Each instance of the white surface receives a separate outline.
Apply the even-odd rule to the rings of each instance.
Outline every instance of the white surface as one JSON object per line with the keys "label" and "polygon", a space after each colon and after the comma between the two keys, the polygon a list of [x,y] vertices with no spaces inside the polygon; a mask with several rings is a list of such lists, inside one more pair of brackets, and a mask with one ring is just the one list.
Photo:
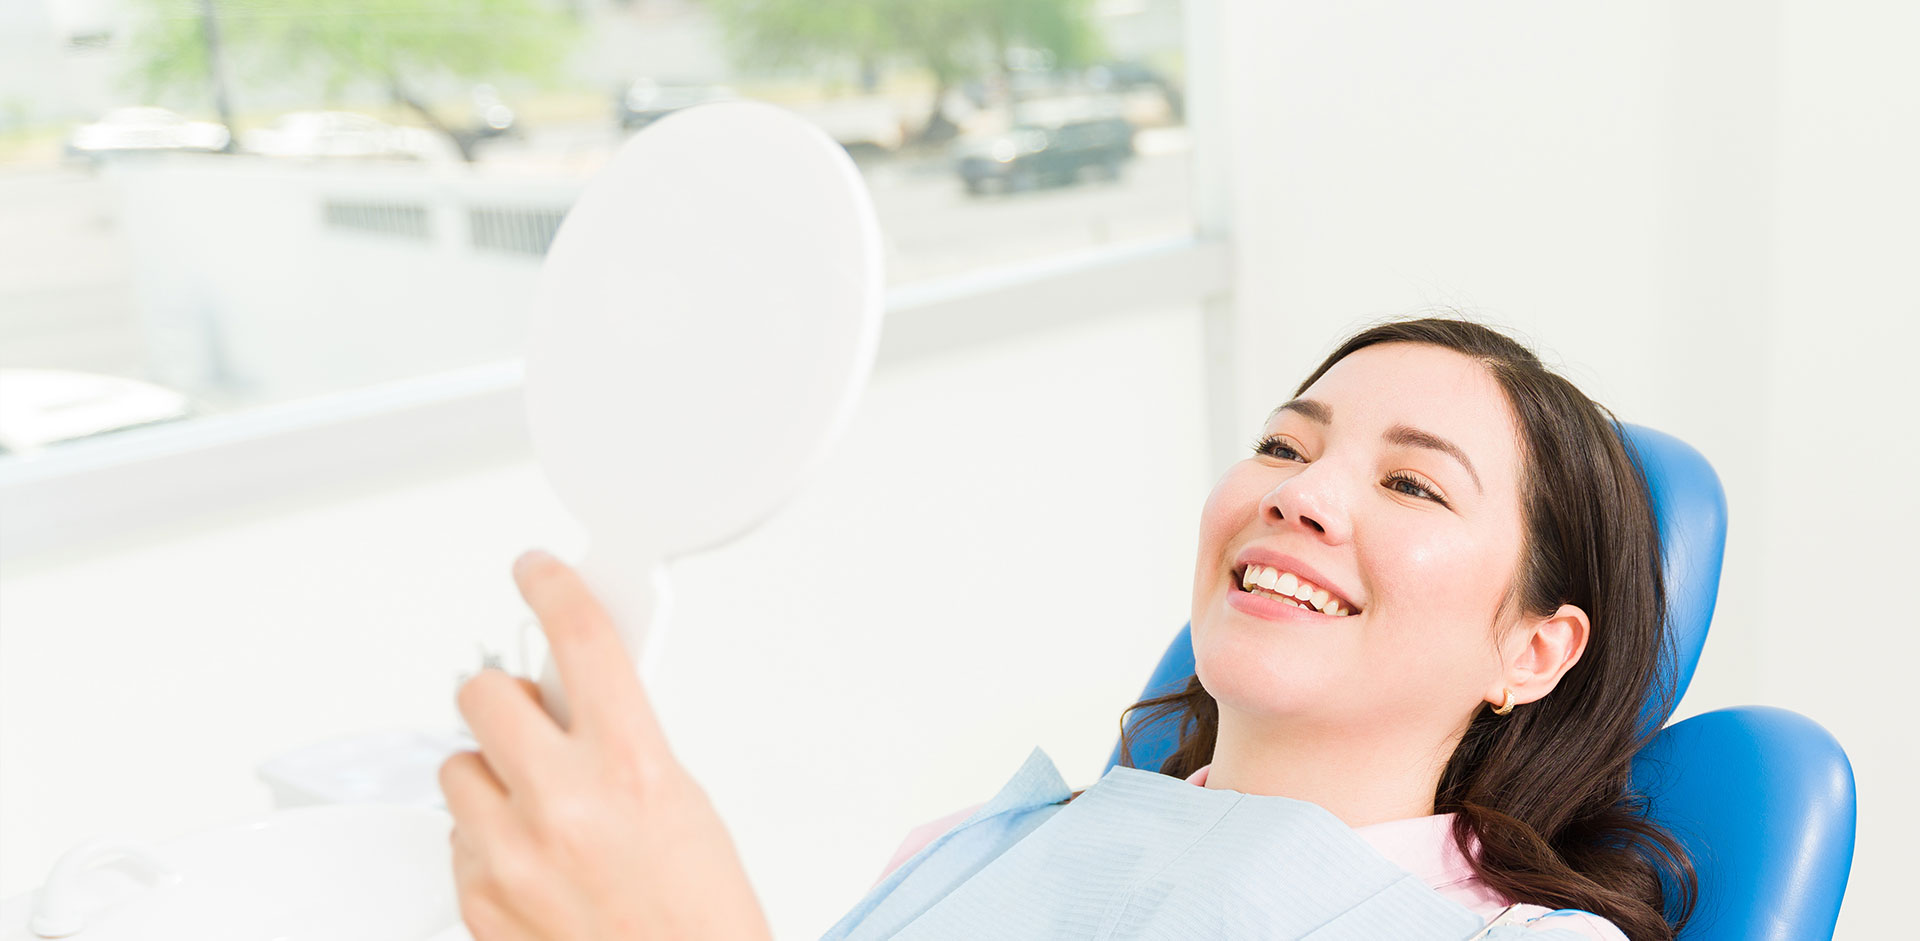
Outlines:
{"label": "white surface", "polygon": [[[608,611],[631,656],[649,668],[672,593],[664,563],[732,541],[774,512],[809,480],[847,424],[873,365],[883,312],[883,248],[870,196],[848,153],[815,127],[775,105],[727,101],[687,108],[655,121],[628,140],[589,184],[564,221],[543,264],[527,343],[525,391],[529,427],[536,454],[559,499],[593,536],[580,574]],[[563,725],[568,722],[565,692],[550,660],[540,676],[541,700]]]}
{"label": "white surface", "polygon": [[439,768],[454,752],[477,749],[477,744],[469,735],[408,730],[390,730],[342,737],[301,747],[261,763],[259,777],[271,789],[275,809],[342,803],[371,803],[444,809],[445,803],[438,781]]}
{"label": "white surface", "polygon": [[28,453],[52,444],[119,429],[182,418],[191,414],[192,405],[184,395],[154,384],[120,377],[62,370],[0,369],[0,447],[13,454]]}
{"label": "white surface", "polygon": [[[297,938],[303,941],[418,941],[459,921],[447,839],[452,820],[442,810],[372,805],[354,805],[281,811],[185,835],[153,848],[151,854],[172,871],[157,880],[117,862],[111,851],[92,856],[99,864],[0,903],[0,941],[39,941],[39,929],[69,931],[77,941],[260,941]],[[76,922],[32,923],[43,892],[75,900]]]}
{"label": "white surface", "polygon": [[1850,753],[1860,791],[1859,841],[1837,938],[1889,937],[1909,929],[1905,898],[1919,877],[1920,824],[1910,799],[1920,781],[1906,696],[1920,648],[1906,601],[1795,603],[1797,590],[1857,598],[1912,581],[1920,494],[1904,477],[1920,460],[1909,412],[1920,341],[1920,304],[1911,284],[1919,255],[1920,59],[1910,54],[1920,6],[1891,0],[1566,4],[1524,2],[1293,4],[1227,0],[1220,53],[1228,74],[1234,188],[1239,422],[1250,427],[1341,338],[1372,318],[1452,305],[1519,330],[1620,418],[1673,433],[1700,449],[1723,477],[1731,515],[1717,616],[1694,682],[1676,717],[1749,702],[1786,706],[1821,722]]}

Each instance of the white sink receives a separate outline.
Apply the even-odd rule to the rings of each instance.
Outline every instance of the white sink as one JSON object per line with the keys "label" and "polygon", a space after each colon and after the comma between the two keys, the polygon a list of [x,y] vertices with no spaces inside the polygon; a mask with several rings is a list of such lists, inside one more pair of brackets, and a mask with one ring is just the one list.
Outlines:
{"label": "white sink", "polygon": [[151,848],[124,841],[96,840],[70,851],[41,889],[0,902],[0,941],[36,941],[44,937],[68,937],[78,941],[418,941],[437,936],[461,936],[448,841],[452,820],[445,811],[413,806],[347,804],[285,810],[195,833]]}

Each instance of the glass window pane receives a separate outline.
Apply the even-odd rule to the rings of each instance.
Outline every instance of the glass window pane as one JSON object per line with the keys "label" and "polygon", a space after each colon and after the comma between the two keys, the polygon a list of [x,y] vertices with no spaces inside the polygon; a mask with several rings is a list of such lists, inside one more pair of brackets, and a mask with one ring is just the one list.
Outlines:
{"label": "glass window pane", "polygon": [[679,107],[740,97],[775,102],[809,118],[846,147],[870,184],[886,238],[889,281],[897,284],[1191,229],[1180,0],[94,0],[27,0],[0,9],[0,250],[10,263],[0,268],[0,447],[19,453],[125,427],[360,387],[515,357],[540,261],[574,196],[626,137]]}

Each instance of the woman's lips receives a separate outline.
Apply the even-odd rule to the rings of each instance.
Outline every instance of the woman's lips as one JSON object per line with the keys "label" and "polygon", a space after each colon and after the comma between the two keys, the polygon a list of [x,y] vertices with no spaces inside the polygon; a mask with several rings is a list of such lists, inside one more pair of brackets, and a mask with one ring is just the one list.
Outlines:
{"label": "woman's lips", "polygon": [[1329,622],[1356,616],[1350,615],[1339,617],[1328,615],[1302,605],[1289,604],[1272,597],[1242,589],[1229,582],[1230,591],[1227,603],[1238,611],[1265,620],[1290,621]]}

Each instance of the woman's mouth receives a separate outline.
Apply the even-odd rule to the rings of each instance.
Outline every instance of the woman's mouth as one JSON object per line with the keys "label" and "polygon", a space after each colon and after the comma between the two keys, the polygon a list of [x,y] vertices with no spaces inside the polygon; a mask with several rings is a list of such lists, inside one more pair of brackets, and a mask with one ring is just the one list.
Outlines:
{"label": "woman's mouth", "polygon": [[1250,564],[1238,574],[1235,582],[1237,591],[1265,601],[1331,617],[1346,617],[1359,613],[1359,609],[1328,591],[1292,573],[1257,564]]}

